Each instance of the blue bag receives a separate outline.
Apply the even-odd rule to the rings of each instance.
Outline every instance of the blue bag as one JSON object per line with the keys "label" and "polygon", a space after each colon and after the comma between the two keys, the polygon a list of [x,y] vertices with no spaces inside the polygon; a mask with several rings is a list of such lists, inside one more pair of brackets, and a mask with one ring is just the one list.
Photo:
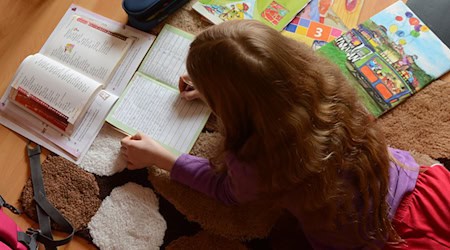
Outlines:
{"label": "blue bag", "polygon": [[144,31],[148,31],[163,21],[171,14],[180,8],[190,0],[123,0],[122,6],[125,11],[128,15],[128,24],[131,26]]}

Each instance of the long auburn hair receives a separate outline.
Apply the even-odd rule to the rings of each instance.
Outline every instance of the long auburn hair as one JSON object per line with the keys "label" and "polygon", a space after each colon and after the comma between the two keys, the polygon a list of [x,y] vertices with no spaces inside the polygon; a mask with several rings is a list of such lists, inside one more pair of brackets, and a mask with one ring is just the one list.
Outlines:
{"label": "long auburn hair", "polygon": [[[336,223],[353,223],[356,231],[360,233],[360,237],[354,236],[358,242],[384,241],[396,234],[388,218],[388,206],[385,199],[388,191],[388,175],[389,157],[384,137],[371,117],[358,101],[356,93],[336,66],[316,54],[307,46],[285,37],[275,30],[259,22],[258,21],[228,21],[210,28],[198,35],[191,45],[186,64],[189,75],[208,104],[221,121],[222,132],[224,136],[223,151],[234,153],[239,160],[246,162],[258,169],[260,182],[275,193],[295,188],[304,191],[299,199],[303,205],[301,211],[308,215],[302,223],[306,228],[324,224],[331,229],[336,228]],[[327,211],[325,216],[315,211]],[[363,204],[358,209],[354,202]],[[355,193],[361,193],[360,197],[355,198]]]}

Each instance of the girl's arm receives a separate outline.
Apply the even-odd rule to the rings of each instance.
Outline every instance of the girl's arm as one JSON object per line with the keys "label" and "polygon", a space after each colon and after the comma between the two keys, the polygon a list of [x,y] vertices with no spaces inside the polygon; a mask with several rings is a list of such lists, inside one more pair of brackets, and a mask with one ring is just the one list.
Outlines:
{"label": "girl's arm", "polygon": [[208,159],[196,157],[188,154],[182,154],[176,161],[171,170],[171,179],[181,183],[220,201],[228,205],[236,204],[256,199],[256,180],[254,174],[248,166],[239,162],[232,157],[228,157],[226,162],[228,169],[226,173],[217,173],[212,167]]}
{"label": "girl's arm", "polygon": [[253,168],[239,161],[231,154],[226,158],[227,172],[223,173],[217,173],[212,167],[209,160],[186,154],[177,157],[156,142],[150,136],[139,133],[135,135],[123,138],[121,142],[122,146],[121,150],[127,161],[127,168],[133,170],[153,165],[171,172],[171,179],[186,185],[194,189],[229,205],[250,201],[256,199],[256,176]]}

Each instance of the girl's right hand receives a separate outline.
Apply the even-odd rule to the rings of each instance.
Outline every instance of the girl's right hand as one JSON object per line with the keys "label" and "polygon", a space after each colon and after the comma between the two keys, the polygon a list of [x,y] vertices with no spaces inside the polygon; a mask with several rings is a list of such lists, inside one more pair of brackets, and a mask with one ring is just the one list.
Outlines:
{"label": "girl's right hand", "polygon": [[160,168],[170,171],[172,167],[176,160],[176,156],[151,138],[150,136],[144,134],[138,133],[134,135],[126,137],[121,140],[121,152],[127,161],[127,168],[131,170],[140,169],[149,166],[155,165]]}
{"label": "girl's right hand", "polygon": [[179,80],[179,85],[178,85],[180,92],[181,97],[189,101],[202,98],[201,97],[201,94],[195,88],[189,76],[190,75],[182,75]]}

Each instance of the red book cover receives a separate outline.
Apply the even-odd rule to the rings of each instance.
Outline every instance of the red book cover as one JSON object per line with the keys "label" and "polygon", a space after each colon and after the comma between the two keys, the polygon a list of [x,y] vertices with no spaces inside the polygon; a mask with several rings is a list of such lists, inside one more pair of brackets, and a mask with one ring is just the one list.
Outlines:
{"label": "red book cover", "polygon": [[23,107],[31,111],[35,114],[42,118],[53,125],[62,130],[65,131],[68,126],[68,117],[64,115],[55,109],[49,106],[49,105],[38,98],[30,94],[24,89],[19,87],[17,91],[17,95],[16,95],[14,100]]}

